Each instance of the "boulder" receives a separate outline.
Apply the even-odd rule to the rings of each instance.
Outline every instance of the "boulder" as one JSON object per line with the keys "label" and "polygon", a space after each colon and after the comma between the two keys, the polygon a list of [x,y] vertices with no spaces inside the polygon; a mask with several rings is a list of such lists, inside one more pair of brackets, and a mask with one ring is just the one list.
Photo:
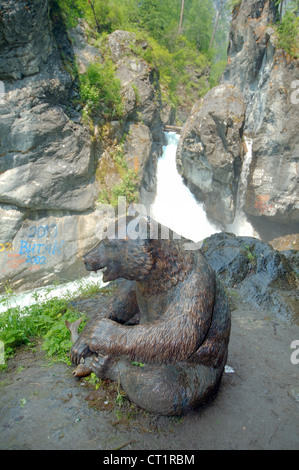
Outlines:
{"label": "boulder", "polygon": [[245,301],[261,308],[266,313],[288,321],[298,320],[298,289],[295,268],[284,254],[273,249],[271,245],[252,237],[240,237],[227,233],[218,233],[206,239],[201,249],[214,270],[216,271],[226,288],[238,290]]}
{"label": "boulder", "polygon": [[[92,209],[96,196],[96,189],[93,182],[94,164],[90,136],[88,130],[73,122],[57,102],[55,106],[46,99],[47,92],[55,94],[55,87],[63,88],[64,83],[56,77],[51,76],[49,71],[48,81],[40,79],[20,84],[22,88],[13,89],[13,85],[7,86],[6,99],[6,107],[0,107],[1,122],[0,137],[0,202],[26,209],[58,209],[80,211]],[[68,93],[65,87],[60,93]]]}
{"label": "boulder", "polygon": [[[14,208],[6,209],[6,220],[1,218],[4,222],[0,230],[0,240],[1,292],[3,292],[6,283],[16,291],[30,289],[54,283],[58,281],[70,281],[75,280],[86,275],[81,258],[86,250],[94,245],[98,240],[107,222],[107,215],[100,208],[89,212],[75,214],[71,212],[61,211],[52,211],[32,212],[25,217],[17,219],[18,213]],[[0,216],[4,215],[4,211],[0,209]],[[9,224],[5,221],[10,217]]]}
{"label": "boulder", "polygon": [[234,9],[229,38],[228,63],[220,83],[234,85],[243,93],[246,110],[244,132],[253,138],[253,155],[248,182],[245,209],[247,215],[251,216],[251,220],[263,238],[269,240],[273,239],[273,233],[277,236],[298,231],[299,214],[298,177],[299,136],[298,131],[298,100],[299,60],[292,57],[278,47],[276,34],[273,25],[276,20],[277,11],[273,1],[269,0],[262,1],[250,0],[243,2]]}
{"label": "boulder", "polygon": [[233,86],[221,85],[209,91],[204,98],[194,105],[191,115],[182,130],[177,152],[177,163],[179,171],[192,191],[194,192],[198,199],[204,202],[207,214],[211,219],[224,224],[232,222],[235,216],[238,181],[244,152],[242,139],[245,111],[242,93]]}

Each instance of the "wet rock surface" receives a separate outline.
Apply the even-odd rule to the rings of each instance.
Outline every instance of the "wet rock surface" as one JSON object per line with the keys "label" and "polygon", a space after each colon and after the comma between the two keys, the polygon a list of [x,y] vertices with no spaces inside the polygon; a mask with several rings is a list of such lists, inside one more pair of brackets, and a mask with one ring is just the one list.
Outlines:
{"label": "wet rock surface", "polygon": [[277,36],[273,27],[276,17],[274,2],[267,0],[263,2],[250,0],[235,8],[229,37],[228,63],[220,83],[235,85],[243,94],[246,110],[244,133],[253,137],[253,158],[249,177],[245,211],[251,216],[261,219],[265,235],[264,239],[271,240],[271,236],[266,230],[268,223],[268,232],[276,230],[281,235],[298,231],[299,214],[298,199],[298,171],[299,139],[297,129],[299,110],[296,89],[296,84],[299,79],[299,60],[292,57],[277,46]]}
{"label": "wet rock surface", "polygon": [[[0,21],[0,79],[4,84],[4,99],[0,104],[0,218],[1,281],[0,292],[7,281],[13,289],[24,289],[43,286],[58,280],[73,280],[85,274],[80,257],[94,245],[107,221],[97,204],[101,186],[96,174],[99,160],[104,168],[108,186],[121,182],[119,175],[115,179],[111,167],[111,158],[99,135],[99,128],[103,123],[98,122],[90,129],[82,119],[82,105],[78,105],[79,89],[75,69],[75,63],[80,73],[85,73],[89,64],[101,59],[100,51],[95,45],[88,42],[88,25],[82,20],[68,34],[59,14],[52,3],[39,1],[33,2],[2,2],[0,11],[5,21]],[[128,135],[124,151],[124,158],[131,170],[138,172],[138,190],[142,204],[150,204],[155,196],[156,174],[156,161],[162,147],[163,136],[158,95],[159,85],[147,63],[137,57],[129,57],[130,45],[136,36],[124,31],[117,31],[110,36],[108,41],[122,87],[125,111],[122,121],[111,122],[111,143],[117,142]]]}
{"label": "wet rock surface", "polygon": [[209,91],[202,100],[196,103],[193,108],[190,117],[182,130],[177,152],[177,162],[179,170],[187,184],[198,199],[204,202],[207,215],[213,220],[224,223],[232,223],[235,215],[237,190],[244,150],[242,144],[242,137],[245,114],[245,108],[242,93],[233,86],[221,85]]}
{"label": "wet rock surface", "polygon": [[234,288],[249,303],[283,320],[290,321],[298,321],[299,308],[298,303],[298,283],[296,273],[296,252],[286,255],[277,251],[269,244],[252,237],[237,237],[232,234],[220,233],[211,236],[203,242],[202,250],[211,265],[227,288]]}

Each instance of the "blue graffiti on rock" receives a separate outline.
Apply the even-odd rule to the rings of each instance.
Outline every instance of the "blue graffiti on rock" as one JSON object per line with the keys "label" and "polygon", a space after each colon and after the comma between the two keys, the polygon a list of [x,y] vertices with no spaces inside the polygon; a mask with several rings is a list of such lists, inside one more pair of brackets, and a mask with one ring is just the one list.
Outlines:
{"label": "blue graffiti on rock", "polygon": [[[21,240],[20,243],[19,255],[27,255],[24,263],[28,263],[37,265],[41,265],[45,264],[48,258],[57,255],[62,255],[62,248],[64,241],[57,241],[58,231],[56,223],[51,225],[31,226],[27,235],[27,240]],[[28,239],[32,239],[33,238],[37,238],[38,242],[29,241]],[[46,238],[44,242],[42,242],[42,238]]]}

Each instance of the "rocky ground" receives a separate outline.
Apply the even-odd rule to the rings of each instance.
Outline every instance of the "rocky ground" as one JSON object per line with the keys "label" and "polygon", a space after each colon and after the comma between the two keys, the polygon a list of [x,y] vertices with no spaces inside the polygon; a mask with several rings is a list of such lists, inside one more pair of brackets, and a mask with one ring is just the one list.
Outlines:
{"label": "rocky ground", "polygon": [[[213,402],[181,418],[168,417],[149,414],[131,405],[125,398],[120,407],[117,403],[117,385],[103,384],[97,391],[91,383],[72,377],[72,367],[61,363],[50,365],[39,345],[34,350],[20,349],[16,357],[9,361],[7,370],[0,375],[1,392],[0,401],[0,449],[35,449],[154,450],[255,449],[299,449],[299,433],[298,416],[299,398],[298,365],[291,363],[291,355],[296,356],[296,350],[291,348],[292,341],[299,340],[299,326],[278,319],[274,316],[252,306],[242,298],[237,290],[231,290],[230,296],[232,307],[232,330],[229,350],[228,365],[234,372],[224,374],[219,393]],[[98,303],[95,299],[90,302],[94,305]]]}

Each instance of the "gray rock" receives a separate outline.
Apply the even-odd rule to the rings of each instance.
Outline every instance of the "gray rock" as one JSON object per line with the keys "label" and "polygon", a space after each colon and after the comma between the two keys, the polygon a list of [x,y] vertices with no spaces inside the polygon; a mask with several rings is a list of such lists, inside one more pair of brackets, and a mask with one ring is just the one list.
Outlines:
{"label": "gray rock", "polygon": [[177,152],[177,161],[180,172],[186,180],[187,184],[200,200],[204,201],[207,215],[218,222],[230,223],[234,220],[237,188],[243,154],[242,136],[245,113],[242,93],[232,86],[221,85],[209,91],[202,100],[196,103],[192,110],[191,116],[183,128]]}
{"label": "gray rock", "polygon": [[[3,243],[3,238],[0,241],[1,284],[0,293],[4,290],[5,281],[15,290],[21,289],[23,290],[50,284],[59,281],[71,281],[87,275],[84,265],[81,258],[100,238],[108,219],[101,209],[79,214],[63,211],[50,211],[32,212],[22,219],[17,219],[17,210],[6,208],[6,217],[10,217],[10,224],[5,224],[6,230],[1,232],[1,237],[6,235],[7,243]],[[3,217],[4,209],[0,208],[0,216]],[[9,227],[11,232],[7,233]]]}
{"label": "gray rock", "polygon": [[[294,59],[277,47],[274,29],[270,26],[275,22],[276,11],[273,2],[269,0],[263,2],[248,0],[235,9],[231,26],[228,54],[228,63],[220,83],[233,84],[243,93],[246,106],[246,116],[244,132],[253,137],[253,155],[246,200],[246,213],[253,217],[252,221],[256,223],[259,231],[269,223],[268,232],[276,231],[274,224],[280,234],[296,232],[295,224],[299,222],[298,171],[299,141],[298,128],[299,106],[294,97],[294,87],[299,79],[299,60]],[[281,223],[287,227],[281,229]]]}
{"label": "gray rock", "polygon": [[[4,82],[4,98],[0,102],[0,245],[1,287],[7,281],[14,290],[37,287],[59,280],[72,280],[87,274],[80,256],[95,244],[112,214],[105,212],[100,204],[96,209],[96,202],[100,188],[95,176],[99,159],[109,169],[109,152],[98,138],[98,122],[94,123],[92,136],[89,127],[85,127],[71,99],[78,96],[73,67],[75,61],[80,72],[84,73],[89,64],[101,58],[99,50],[87,41],[87,23],[79,21],[78,26],[70,31],[71,43],[57,11],[53,13],[49,1],[20,2],[15,0],[1,2],[0,11],[5,22],[0,21],[0,77]],[[111,123],[111,139],[119,141],[125,132],[129,132],[125,147],[125,156],[131,168],[139,167],[141,202],[145,203],[153,196],[155,188],[154,170],[157,156],[162,145],[162,129],[159,104],[155,98],[157,85],[152,83],[152,71],[145,62],[133,54],[128,58],[131,42],[135,40],[135,35],[127,32],[114,32],[108,39],[122,85],[126,111],[123,121]],[[108,182],[112,186],[120,181],[113,179],[113,174]]]}
{"label": "gray rock", "polygon": [[220,233],[211,236],[205,240],[201,249],[211,265],[227,288],[233,288],[240,292],[245,301],[261,308],[268,314],[275,314],[278,318],[289,321],[298,320],[298,294],[296,276],[293,267],[285,255],[273,249],[271,245],[251,237],[237,237],[232,234]]}
{"label": "gray rock", "polygon": [[[122,92],[126,116],[125,119],[134,121],[138,120],[151,128],[162,125],[160,114],[160,104],[158,98],[158,90],[153,78],[153,71],[147,62],[133,53],[133,46],[138,46],[138,41],[135,34],[118,30],[109,35],[108,42],[112,57],[116,65],[116,76],[120,79],[122,87]],[[142,45],[143,48],[149,47],[145,41]]]}
{"label": "gray rock", "polygon": [[92,45],[88,43],[88,40],[86,31],[88,27],[87,23],[83,19],[79,19],[77,26],[69,31],[69,36],[71,40],[74,54],[75,54],[78,71],[81,74],[85,73],[89,65],[94,62],[100,59],[101,55],[99,49]]}
{"label": "gray rock", "polygon": [[6,244],[4,243],[10,244],[16,234],[20,228],[25,217],[25,211],[23,211],[19,208],[15,206],[6,205],[4,204],[0,204],[0,218],[1,222],[0,227],[0,244]]}
{"label": "gray rock", "polygon": [[229,35],[228,62],[222,78],[221,83],[228,83],[232,84],[242,91],[246,104],[250,104],[251,99],[254,95],[260,78],[261,67],[265,68],[266,64],[265,61],[269,46],[272,47],[269,43],[269,34],[268,30],[269,24],[275,23],[276,12],[275,8],[271,0],[260,1],[254,0],[248,0],[242,2],[240,6],[236,6],[234,10]]}
{"label": "gray rock", "polygon": [[111,52],[111,55],[114,62],[118,62],[123,57],[128,55],[131,51],[130,45],[134,42],[136,38],[135,34],[127,31],[117,30],[108,36],[108,45]]}
{"label": "gray rock", "polygon": [[72,52],[69,41],[61,24],[52,25],[48,1],[21,2],[15,1],[1,2],[0,11],[5,21],[0,21],[0,77],[4,83],[4,98],[0,104],[0,215],[1,219],[0,242],[1,287],[7,280],[13,288],[34,287],[60,279],[71,279],[86,274],[79,256],[97,241],[97,228],[104,216],[94,208],[97,195],[97,186],[95,182],[95,149],[89,131],[79,121],[75,122],[68,116],[73,113],[71,99],[73,95],[74,83],[60,54],[60,50],[67,50],[72,61]]}
{"label": "gray rock", "polygon": [[50,33],[50,23],[48,13],[49,6],[47,1],[41,0],[37,0],[33,2],[21,2],[14,0],[2,0],[0,7],[1,24],[0,29],[0,79],[19,79],[39,72],[42,66],[51,54],[53,48],[53,44]]}
{"label": "gray rock", "polygon": [[89,132],[81,126],[72,122],[60,106],[54,106],[42,100],[30,106],[31,97],[40,91],[42,83],[28,85],[21,89],[13,90],[8,93],[6,100],[11,110],[9,114],[1,115],[2,126],[0,132],[0,150],[2,157],[0,161],[0,202],[24,208],[37,209],[59,209],[83,211],[92,208],[96,197],[96,191],[92,180],[94,168]]}

